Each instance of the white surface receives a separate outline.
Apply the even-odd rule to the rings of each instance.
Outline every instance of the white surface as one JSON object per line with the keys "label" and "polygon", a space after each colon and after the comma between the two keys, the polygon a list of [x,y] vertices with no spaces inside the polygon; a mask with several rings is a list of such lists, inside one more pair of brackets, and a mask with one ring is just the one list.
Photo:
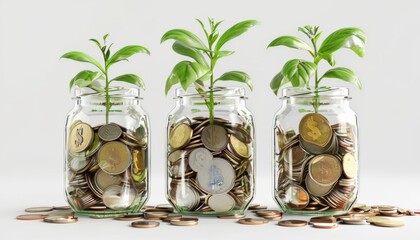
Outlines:
{"label": "white surface", "polygon": [[246,70],[254,79],[255,90],[248,93],[248,106],[256,118],[257,140],[257,192],[255,201],[274,206],[271,196],[271,129],[273,116],[280,106],[280,102],[271,92],[268,83],[290,57],[306,57],[305,53],[283,48],[266,50],[267,43],[281,35],[295,35],[297,27],[307,24],[318,24],[325,34],[344,26],[357,26],[365,30],[368,36],[367,53],[365,59],[360,59],[346,49],[336,54],[338,66],[347,66],[357,72],[364,85],[364,90],[360,92],[351,85],[352,106],[360,117],[361,147],[361,201],[374,204],[381,203],[418,208],[419,191],[416,183],[420,183],[418,151],[420,129],[417,97],[420,86],[418,71],[420,48],[420,20],[418,1],[371,1],[359,0],[345,1],[327,0],[283,1],[265,0],[253,1],[199,0],[153,1],[128,0],[124,1],[76,0],[68,1],[42,0],[0,0],[0,116],[1,135],[0,146],[1,180],[2,184],[0,220],[1,224],[0,239],[32,237],[51,239],[59,237],[73,238],[90,235],[102,239],[121,237],[178,238],[211,238],[231,236],[244,239],[288,236],[319,238],[353,238],[357,235],[391,239],[400,236],[414,238],[419,219],[406,219],[407,227],[399,229],[341,226],[339,230],[327,231],[311,229],[286,229],[271,225],[259,226],[244,226],[214,219],[205,219],[195,228],[177,228],[166,226],[151,230],[131,229],[123,222],[83,219],[75,225],[59,226],[13,220],[26,207],[62,203],[62,142],[65,116],[72,106],[67,84],[76,72],[89,65],[58,59],[64,52],[75,50],[85,51],[97,57],[95,47],[87,40],[92,37],[99,38],[105,33],[111,33],[110,40],[117,43],[115,47],[131,44],[144,45],[152,51],[152,56],[136,56],[128,64],[121,64],[114,74],[129,72],[137,73],[145,79],[147,87],[144,97],[143,107],[149,114],[152,125],[152,193],[149,204],[164,203],[164,138],[166,115],[173,108],[172,91],[168,97],[164,97],[164,83],[173,65],[181,58],[172,52],[170,43],[159,44],[162,33],[173,28],[185,28],[198,32],[199,28],[194,19],[210,16],[226,20],[221,29],[245,19],[258,19],[262,24],[225,46],[237,52],[233,56],[220,61],[219,74],[226,70]]}

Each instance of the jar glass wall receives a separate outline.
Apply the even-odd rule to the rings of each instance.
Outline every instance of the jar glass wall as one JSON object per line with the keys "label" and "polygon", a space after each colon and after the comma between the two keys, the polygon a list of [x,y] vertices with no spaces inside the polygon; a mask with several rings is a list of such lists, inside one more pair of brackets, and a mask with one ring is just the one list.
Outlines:
{"label": "jar glass wall", "polygon": [[186,91],[177,88],[176,95],[176,106],[169,115],[167,129],[167,199],[175,207],[176,211],[184,214],[213,215],[230,215],[244,212],[253,198],[254,192],[255,137],[253,116],[245,106],[244,88],[219,88],[214,90],[214,121],[209,117],[210,113],[207,105],[210,101],[208,91],[198,94],[194,88],[190,88]]}
{"label": "jar glass wall", "polygon": [[281,109],[276,113],[274,121],[274,157],[273,161],[274,179],[274,198],[284,212],[290,213],[316,215],[327,215],[344,213],[350,210],[356,200],[358,191],[358,125],[356,113],[350,108],[348,92],[347,88],[327,88],[314,92],[301,88],[285,88],[283,92]]}
{"label": "jar glass wall", "polygon": [[118,89],[110,92],[109,99],[111,106],[109,110],[108,118],[106,118],[106,96],[86,88],[75,89],[75,105],[68,115],[65,130],[65,149],[64,153],[65,163],[65,194],[68,202],[77,214],[96,216],[112,216],[139,212],[148,199],[149,184],[150,135],[148,116],[141,107],[140,103],[141,99],[139,89]]}

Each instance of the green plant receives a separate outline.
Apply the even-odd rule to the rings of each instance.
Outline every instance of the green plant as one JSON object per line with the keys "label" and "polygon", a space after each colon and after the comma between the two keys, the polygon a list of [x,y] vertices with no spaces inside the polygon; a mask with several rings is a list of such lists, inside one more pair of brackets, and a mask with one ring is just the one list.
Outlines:
{"label": "green plant", "polygon": [[[103,64],[100,64],[97,60],[85,53],[76,51],[68,52],[61,56],[61,58],[65,58],[81,62],[89,63],[95,66],[100,71],[82,70],[70,81],[70,91],[74,86],[83,87],[88,87],[100,94],[105,96],[106,123],[109,123],[109,113],[112,106],[110,99],[110,91],[116,90],[120,89],[111,85],[116,82],[123,82],[135,85],[143,89],[145,89],[144,81],[138,76],[134,74],[124,74],[110,79],[109,72],[110,67],[116,63],[124,60],[128,61],[128,58],[137,53],[145,53],[150,55],[150,51],[143,46],[133,45],[126,46],[120,49],[113,54],[111,52],[112,43],[108,45],[107,40],[109,34],[103,35],[103,41],[102,45],[97,39],[89,39],[100,49],[103,60]],[[104,82],[102,85],[100,81]]]}
{"label": "green plant", "polygon": [[[197,19],[205,35],[205,40],[206,44],[196,35],[188,30],[180,29],[174,29],[167,32],[162,36],[161,43],[170,39],[175,40],[172,47],[175,52],[181,55],[192,58],[193,61],[182,61],[176,64],[166,82],[165,93],[166,95],[172,86],[179,83],[184,90],[193,84],[199,94],[201,94],[205,100],[206,105],[209,110],[210,123],[212,124],[214,119],[214,97],[215,83],[218,81],[235,81],[247,84],[252,91],[253,87],[249,75],[241,71],[229,71],[216,78],[214,72],[216,64],[220,58],[232,55],[233,51],[222,50],[222,47],[229,41],[239,36],[244,33],[250,28],[258,23],[254,20],[248,20],[237,23],[224,32],[223,34],[219,35],[218,28],[222,21],[216,22],[209,17],[208,22],[210,27],[206,28],[202,21]],[[208,88],[208,92],[205,86],[205,81],[209,81]]]}
{"label": "green plant", "polygon": [[[272,90],[277,95],[280,88],[287,83],[291,83],[293,87],[305,87],[309,90],[314,91],[315,95],[313,104],[316,113],[318,111],[319,103],[319,92],[330,87],[320,87],[320,82],[326,78],[333,78],[342,80],[354,84],[361,90],[362,85],[356,74],[351,70],[347,68],[341,67],[332,68],[327,71],[320,77],[318,75],[318,65],[323,60],[327,61],[331,67],[335,66],[336,62],[333,53],[342,48],[349,48],[360,57],[364,57],[366,38],[365,32],[358,28],[343,28],[336,31],[329,35],[321,44],[319,49],[317,43],[321,34],[318,26],[304,26],[297,29],[306,35],[310,40],[312,47],[299,38],[292,36],[282,36],[274,39],[267,47],[284,46],[307,51],[312,57],[314,61],[308,61],[301,59],[293,59],[286,62],[280,72],[274,76],[270,84]],[[310,79],[314,76],[315,84],[313,90],[310,84]]]}

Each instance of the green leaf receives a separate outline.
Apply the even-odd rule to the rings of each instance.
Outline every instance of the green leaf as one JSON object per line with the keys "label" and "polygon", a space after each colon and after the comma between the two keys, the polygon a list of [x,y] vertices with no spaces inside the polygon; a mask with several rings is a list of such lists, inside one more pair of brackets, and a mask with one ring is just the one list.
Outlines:
{"label": "green leaf", "polygon": [[223,57],[229,56],[233,54],[235,52],[233,51],[220,51],[217,53],[217,57],[215,58],[219,59]]}
{"label": "green leaf", "polygon": [[294,59],[289,61],[283,66],[282,72],[287,79],[291,82],[294,87],[302,87],[306,85],[309,81],[312,76],[315,72],[317,65],[311,62],[306,61],[304,60]]}
{"label": "green leaf", "polygon": [[75,51],[73,51],[71,52],[65,53],[65,54],[61,56],[61,58],[65,58],[81,62],[85,62],[90,63],[94,65],[100,70],[103,72],[105,72],[103,68],[99,63],[99,62],[90,56],[84,53]]}
{"label": "green leaf", "polygon": [[123,60],[126,60],[133,55],[139,53],[145,53],[149,55],[150,55],[150,51],[146,48],[142,46],[136,45],[131,45],[122,48],[116,52],[108,59],[108,63],[106,67],[108,68],[113,64]]}
{"label": "green leaf", "polygon": [[181,29],[174,29],[167,32],[163,35],[161,39],[161,43],[170,39],[181,42],[190,47],[202,50],[207,51],[208,49],[204,44],[196,35],[191,32],[187,30]]}
{"label": "green leaf", "polygon": [[72,79],[71,80],[69,86],[70,91],[74,86],[85,87],[87,86],[94,81],[102,78],[102,74],[100,72],[88,70],[84,70],[80,72]]}
{"label": "green leaf", "polygon": [[215,80],[217,81],[221,80],[222,81],[235,81],[247,84],[250,89],[253,90],[253,87],[250,76],[246,73],[241,71],[231,71],[223,74],[217,79]]}
{"label": "green leaf", "polygon": [[175,41],[172,47],[175,52],[181,55],[187,56],[192,58],[198,62],[199,63],[205,65],[207,65],[207,63],[204,57],[201,52],[197,51],[197,50],[186,45],[181,42],[177,41]]}
{"label": "green leaf", "polygon": [[188,90],[187,89],[191,84],[197,80],[199,80],[204,76],[208,75],[210,71],[209,67],[205,65],[203,65],[199,63],[187,61],[182,61],[175,66],[172,72],[179,80],[178,80],[184,90]]}
{"label": "green leaf", "polygon": [[289,79],[285,78],[281,70],[279,73],[274,76],[270,84],[270,86],[273,91],[275,95],[278,95],[278,92],[281,87],[286,84],[290,82]]}
{"label": "green leaf", "polygon": [[165,86],[165,95],[167,95],[171,87],[176,84],[179,83],[179,78],[173,73],[175,70],[175,68],[174,68],[171,73],[167,79]]}
{"label": "green leaf", "polygon": [[143,89],[145,89],[145,85],[143,79],[142,79],[138,76],[134,74],[125,74],[114,78],[111,80],[109,81],[112,82],[116,81],[129,83],[137,86]]}
{"label": "green leaf", "polygon": [[336,62],[335,57],[331,54],[325,54],[327,55],[323,55],[322,58],[327,61],[330,65],[331,66],[335,66]]}
{"label": "green leaf", "polygon": [[365,34],[361,29],[355,28],[344,28],[336,31],[331,34],[324,40],[319,49],[318,53],[322,56],[326,55],[331,54],[341,48],[349,48],[354,52],[360,57],[364,57],[364,46],[366,42],[367,38]]}
{"label": "green leaf", "polygon": [[355,85],[360,89],[362,89],[362,84],[361,82],[355,73],[351,70],[347,68],[341,67],[337,67],[339,68],[334,68],[327,71],[320,79],[320,81],[324,78],[333,78],[340,79],[347,82],[351,83]]}
{"label": "green leaf", "polygon": [[237,23],[233,26],[224,32],[221,36],[216,44],[215,49],[216,52],[220,50],[223,45],[227,42],[239,36],[247,31],[252,27],[258,24],[259,23],[255,20],[248,20]]}
{"label": "green leaf", "polygon": [[203,23],[200,19],[197,18],[196,20],[200,25],[206,36],[207,37],[208,37],[208,33]]}
{"label": "green leaf", "polygon": [[106,41],[109,35],[110,34],[105,34],[103,37],[104,44],[106,44]]}
{"label": "green leaf", "polygon": [[268,47],[283,46],[289,47],[292,48],[304,50],[308,51],[311,55],[314,55],[312,48],[308,45],[302,40],[296,37],[292,36],[281,36],[281,37],[274,39],[268,46]]}
{"label": "green leaf", "polygon": [[96,44],[99,48],[100,50],[102,46],[101,45],[98,40],[94,39],[88,39],[91,41]]}

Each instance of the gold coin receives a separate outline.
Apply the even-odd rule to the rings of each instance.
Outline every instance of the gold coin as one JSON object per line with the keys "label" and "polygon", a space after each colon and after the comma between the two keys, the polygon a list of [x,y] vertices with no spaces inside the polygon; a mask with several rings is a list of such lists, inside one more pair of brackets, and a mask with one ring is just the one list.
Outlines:
{"label": "gold coin", "polygon": [[282,220],[284,221],[280,221],[279,220],[278,225],[286,227],[300,227],[307,226],[307,221],[299,220]]}
{"label": "gold coin", "polygon": [[322,115],[317,113],[311,113],[304,116],[301,120],[299,126],[299,132],[304,141],[314,144],[321,147],[325,147],[331,140],[332,136],[332,130],[328,120]]}
{"label": "gold coin", "polygon": [[136,149],[135,148],[132,152],[132,156],[133,170],[134,174],[140,174],[145,168],[145,163],[143,155],[143,152]]}
{"label": "gold coin", "polygon": [[356,177],[357,176],[357,172],[358,166],[357,162],[353,154],[349,153],[346,153],[343,157],[342,161],[343,169],[345,176],[351,179]]}
{"label": "gold coin", "polygon": [[242,219],[238,220],[238,221],[240,224],[251,225],[259,225],[268,223],[269,221],[265,219],[261,218],[246,218]]}
{"label": "gold coin", "polygon": [[405,225],[404,222],[393,220],[390,219],[385,217],[370,217],[368,220],[370,223],[378,226],[387,227],[401,227]]}
{"label": "gold coin", "polygon": [[306,188],[311,195],[318,197],[322,197],[330,193],[334,186],[334,184],[328,185],[319,184],[312,179],[309,174],[307,174],[305,180],[305,184]]}
{"label": "gold coin", "polygon": [[193,131],[187,124],[183,123],[178,125],[170,132],[169,141],[169,143],[172,148],[176,149],[184,147],[188,144],[191,139]]}
{"label": "gold coin", "polygon": [[102,170],[98,170],[95,174],[94,179],[94,181],[96,185],[102,192],[108,187],[112,185],[119,184],[122,180],[121,176],[117,175],[111,175],[107,173]]}
{"label": "gold coin", "polygon": [[36,212],[49,212],[54,210],[53,207],[33,207],[25,209],[25,212],[35,213]]}
{"label": "gold coin", "polygon": [[53,210],[71,210],[71,207],[67,205],[62,205],[64,206],[53,206]]}
{"label": "gold coin", "polygon": [[36,214],[23,214],[25,215],[20,215],[16,217],[16,219],[21,220],[41,220],[47,217],[48,217],[48,215]]}
{"label": "gold coin", "polygon": [[131,162],[131,155],[130,151],[127,146],[120,142],[116,141],[112,142],[109,142],[103,145],[99,151],[97,156],[98,164],[103,171],[109,174],[119,174],[123,172],[130,166]]}
{"label": "gold coin", "polygon": [[154,228],[159,226],[160,224],[159,222],[151,221],[135,221],[137,222],[132,222],[131,225],[132,227],[139,228]]}
{"label": "gold coin", "polygon": [[91,144],[94,138],[94,134],[93,130],[90,125],[86,123],[80,122],[71,129],[69,139],[69,143],[68,141],[70,151],[76,153],[78,153],[86,150]]}
{"label": "gold coin", "polygon": [[202,142],[206,148],[212,151],[219,152],[226,148],[227,142],[228,144],[228,139],[226,129],[218,125],[208,125],[203,129],[201,137]]}
{"label": "gold coin", "polygon": [[74,223],[78,221],[78,218],[76,217],[63,217],[57,216],[55,217],[48,217],[43,219],[44,222],[51,223],[61,224]]}
{"label": "gold coin", "polygon": [[230,144],[232,148],[233,152],[234,152],[239,156],[242,158],[249,158],[251,154],[249,149],[248,144],[245,143],[241,141],[233,135],[231,135],[230,138]]}
{"label": "gold coin", "polygon": [[174,219],[170,221],[170,224],[178,226],[193,226],[198,224],[198,218],[181,218],[177,219]]}
{"label": "gold coin", "polygon": [[340,161],[335,157],[331,155],[323,154],[324,155],[319,155],[313,158],[309,163],[309,173],[311,177],[316,183],[320,184],[329,185],[333,184],[340,178],[342,171],[342,167]]}

